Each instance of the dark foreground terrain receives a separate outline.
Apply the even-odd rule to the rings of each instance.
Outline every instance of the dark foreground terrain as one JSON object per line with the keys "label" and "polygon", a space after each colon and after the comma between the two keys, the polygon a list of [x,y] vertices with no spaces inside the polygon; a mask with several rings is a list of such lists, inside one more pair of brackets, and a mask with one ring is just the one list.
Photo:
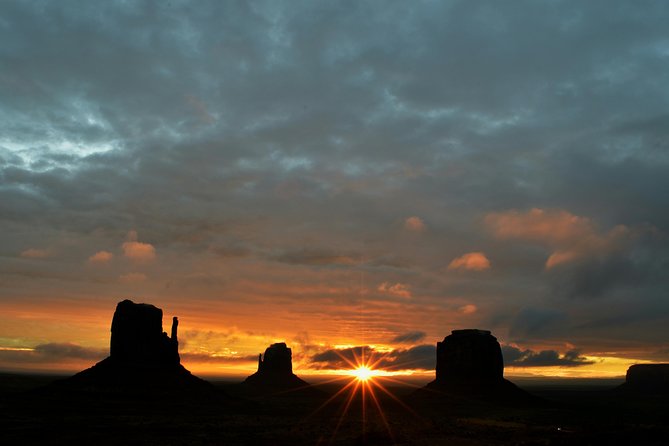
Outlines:
{"label": "dark foreground terrain", "polygon": [[396,444],[401,445],[616,445],[669,444],[669,404],[666,397],[630,394],[583,383],[571,386],[526,386],[532,393],[540,397],[532,402],[479,401],[425,391],[415,393],[415,388],[385,382],[388,393],[375,389],[376,403],[367,390],[364,400],[361,392],[336,394],[342,384],[318,385],[319,391],[299,391],[265,395],[251,394],[241,386],[230,383],[216,383],[211,391],[197,394],[144,392],[140,389],[136,394],[64,389],[43,386],[54,378],[1,374],[0,379],[0,441],[3,445],[26,444],[109,444],[202,445],[213,444],[236,445],[340,445],[357,444],[380,445]]}

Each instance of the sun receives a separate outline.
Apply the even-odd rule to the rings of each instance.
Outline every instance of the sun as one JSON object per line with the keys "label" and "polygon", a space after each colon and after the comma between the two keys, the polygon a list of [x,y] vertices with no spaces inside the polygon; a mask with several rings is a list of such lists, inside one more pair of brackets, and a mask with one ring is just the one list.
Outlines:
{"label": "sun", "polygon": [[364,382],[370,380],[374,375],[374,371],[370,368],[366,366],[361,366],[357,368],[352,370],[351,373],[358,381],[360,381]]}

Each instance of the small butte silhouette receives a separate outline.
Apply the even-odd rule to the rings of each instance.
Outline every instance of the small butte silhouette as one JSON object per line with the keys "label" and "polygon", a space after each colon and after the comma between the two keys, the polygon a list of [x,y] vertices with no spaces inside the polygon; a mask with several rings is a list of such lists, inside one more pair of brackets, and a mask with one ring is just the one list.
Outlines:
{"label": "small butte silhouette", "polygon": [[289,389],[307,386],[308,384],[293,373],[292,368],[292,350],[283,342],[270,345],[265,351],[263,355],[259,353],[258,362],[258,368],[256,372],[248,377],[244,382],[247,385],[280,389]]}
{"label": "small butte silhouette", "polygon": [[320,395],[321,391],[295,375],[292,370],[292,350],[286,346],[285,342],[271,344],[263,354],[258,354],[258,367],[256,372],[246,378],[241,385],[242,392],[252,395],[289,395],[297,396]]}

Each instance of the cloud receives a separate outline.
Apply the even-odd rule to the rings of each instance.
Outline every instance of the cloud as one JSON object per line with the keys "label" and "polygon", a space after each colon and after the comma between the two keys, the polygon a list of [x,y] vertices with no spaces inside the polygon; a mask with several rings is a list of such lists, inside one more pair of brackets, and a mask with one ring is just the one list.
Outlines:
{"label": "cloud", "polygon": [[412,347],[408,349],[400,349],[394,350],[389,354],[383,357],[383,360],[379,363],[379,367],[387,369],[392,371],[397,370],[425,370],[430,371],[435,369],[436,365],[436,346],[426,344]]}
{"label": "cloud", "polygon": [[579,351],[575,350],[570,350],[562,354],[554,350],[548,350],[534,351],[529,349],[523,350],[511,345],[503,345],[502,350],[505,367],[547,367],[551,366],[574,367],[593,364],[594,362],[581,355]]}
{"label": "cloud", "polygon": [[661,282],[659,270],[665,261],[666,238],[654,226],[644,225],[633,227],[617,225],[607,232],[600,231],[590,219],[577,216],[565,211],[546,211],[539,209],[533,209],[526,213],[515,211],[489,214],[485,220],[499,238],[515,238],[545,246],[552,251],[545,263],[546,277],[555,294],[570,297],[597,298],[616,290],[638,288],[642,283],[651,284]]}
{"label": "cloud", "polygon": [[544,210],[535,208],[527,212],[512,211],[488,214],[485,221],[497,237],[504,239],[515,239],[545,247],[550,253],[544,262],[545,278],[555,294],[560,296],[591,298],[603,296],[616,290],[630,289],[644,283],[649,284],[662,282],[658,274],[665,257],[666,237],[654,227],[644,224],[635,226],[617,225],[608,231],[601,231],[591,219],[577,216],[562,210]]}
{"label": "cloud", "polygon": [[[186,341],[190,344],[202,346],[211,345],[224,345],[237,343],[241,334],[236,328],[232,328],[226,331],[200,330],[192,329],[182,331],[179,337],[180,337],[180,343]],[[228,357],[232,355],[229,351]]]}
{"label": "cloud", "polygon": [[476,305],[472,304],[466,304],[466,305],[459,307],[457,310],[463,314],[467,315],[476,313],[478,311],[478,307]]}
{"label": "cloud", "polygon": [[240,356],[232,355],[226,355],[211,353],[204,353],[182,352],[180,354],[181,360],[185,362],[202,363],[215,363],[222,364],[229,363],[252,362],[257,362],[258,358],[257,355],[244,355]]}
{"label": "cloud", "polygon": [[632,244],[645,229],[641,229],[633,230],[623,225],[618,225],[605,235],[594,234],[574,242],[571,247],[564,249],[559,249],[552,253],[546,262],[545,266],[548,271],[560,265],[573,263],[582,259],[591,258],[595,256],[614,256],[623,251],[630,249]]}
{"label": "cloud", "polygon": [[406,219],[404,223],[404,227],[409,231],[414,232],[422,232],[426,230],[426,226],[423,220],[416,216],[411,216]]}
{"label": "cloud", "polygon": [[490,268],[490,262],[483,252],[471,252],[456,258],[451,261],[448,267],[449,270],[460,270],[483,271]]}
{"label": "cloud", "polygon": [[575,251],[556,251],[551,254],[547,260],[545,265],[546,269],[550,269],[561,264],[571,262],[575,260],[579,257],[579,253]]}
{"label": "cloud", "polygon": [[498,238],[505,239],[521,239],[547,243],[554,245],[571,244],[578,241],[592,237],[594,233],[594,228],[592,223],[589,219],[577,216],[563,210],[546,210],[534,208],[525,213],[514,210],[496,213],[489,213],[484,220]]}
{"label": "cloud", "polygon": [[41,259],[46,258],[51,256],[50,252],[48,250],[42,249],[33,248],[29,248],[21,252],[20,255],[23,258]]}
{"label": "cloud", "polygon": [[204,102],[195,97],[191,95],[186,95],[184,99],[185,99],[186,103],[190,106],[202,123],[207,124],[211,124],[215,122],[216,118],[210,114]]}
{"label": "cloud", "polygon": [[76,359],[96,361],[103,359],[108,354],[108,350],[104,349],[90,348],[71,343],[47,343],[37,345],[32,348],[0,348],[0,360],[8,363],[12,362],[17,363],[43,363],[64,361],[70,359]]}
{"label": "cloud", "polygon": [[37,345],[33,350],[38,354],[47,357],[73,358],[86,359],[98,359],[106,354],[106,350],[89,348],[70,343],[49,343]]}
{"label": "cloud", "polygon": [[119,282],[124,283],[137,283],[145,281],[147,278],[146,274],[140,273],[132,272],[130,273],[124,274],[120,276],[119,277]]}
{"label": "cloud", "polygon": [[411,331],[398,335],[391,340],[392,343],[412,343],[417,342],[422,340],[426,337],[426,333],[422,331]]}
{"label": "cloud", "polygon": [[373,350],[367,346],[357,346],[359,347],[354,347],[339,349],[328,349],[315,354],[310,357],[310,362],[318,368],[329,369],[346,369],[357,363],[357,358],[363,358],[363,351],[368,358]]}
{"label": "cloud", "polygon": [[243,246],[233,245],[231,246],[216,246],[211,248],[210,250],[220,257],[225,258],[237,258],[246,257],[251,254],[251,249]]}
{"label": "cloud", "polygon": [[514,337],[531,338],[547,337],[563,333],[568,329],[569,318],[565,312],[553,309],[543,308],[528,307],[522,309],[513,320],[509,329],[509,333]]}
{"label": "cloud", "polygon": [[99,251],[92,255],[88,258],[88,261],[92,263],[106,263],[110,261],[113,257],[113,253],[106,251],[102,250],[104,251]]}
{"label": "cloud", "polygon": [[501,213],[489,213],[484,220],[496,236],[502,239],[519,239],[543,244],[553,250],[545,264],[545,268],[549,270],[561,265],[570,263],[582,258],[611,253],[624,248],[634,238],[638,231],[634,231],[624,225],[617,225],[607,233],[601,234],[593,222],[588,218],[577,216],[563,210],[546,210],[534,208],[525,213],[514,210]]}
{"label": "cloud", "polygon": [[130,259],[135,261],[146,262],[151,261],[155,259],[155,248],[150,244],[137,241],[137,232],[133,230],[128,233],[127,241],[122,244],[122,249],[125,256]]}
{"label": "cloud", "polygon": [[327,249],[306,248],[297,250],[289,250],[274,257],[274,260],[284,263],[302,265],[322,266],[337,265],[343,266],[348,265],[354,265],[360,262],[356,255],[345,254]]}
{"label": "cloud", "polygon": [[371,364],[375,364],[375,368],[379,368],[393,371],[404,370],[433,370],[436,362],[436,347],[432,345],[419,345],[406,349],[396,349],[389,351],[378,351],[369,346],[359,346],[341,349],[328,349],[311,356],[309,360],[311,368],[332,370],[343,369],[349,369],[358,362],[357,358],[365,357]]}
{"label": "cloud", "polygon": [[650,284],[661,279],[656,275],[661,273],[658,268],[662,261],[649,258],[645,248],[598,256],[584,257],[570,263],[561,265],[550,270],[548,279],[554,290],[555,294],[569,297],[598,298],[613,290],[624,290],[638,294],[643,284]]}
{"label": "cloud", "polygon": [[389,282],[382,282],[377,288],[378,291],[384,294],[405,298],[411,298],[412,296],[409,285],[400,283],[393,284]]}

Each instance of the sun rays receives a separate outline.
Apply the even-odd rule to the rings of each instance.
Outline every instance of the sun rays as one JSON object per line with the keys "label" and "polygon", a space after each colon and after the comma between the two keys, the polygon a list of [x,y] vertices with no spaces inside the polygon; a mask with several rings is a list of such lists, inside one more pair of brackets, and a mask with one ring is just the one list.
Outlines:
{"label": "sun rays", "polygon": [[391,371],[376,367],[383,362],[385,356],[367,351],[364,347],[358,352],[352,351],[352,357],[338,354],[344,363],[349,367],[343,375],[322,383],[327,384],[342,382],[343,386],[312,413],[310,417],[331,405],[338,406],[335,424],[330,441],[334,441],[348,414],[355,415],[359,409],[363,435],[366,431],[371,418],[376,415],[377,419],[386,431],[390,438],[394,438],[393,432],[383,405],[390,403],[408,412],[413,416],[418,417],[416,413],[396,396],[385,384],[390,383],[401,383],[394,379]]}

